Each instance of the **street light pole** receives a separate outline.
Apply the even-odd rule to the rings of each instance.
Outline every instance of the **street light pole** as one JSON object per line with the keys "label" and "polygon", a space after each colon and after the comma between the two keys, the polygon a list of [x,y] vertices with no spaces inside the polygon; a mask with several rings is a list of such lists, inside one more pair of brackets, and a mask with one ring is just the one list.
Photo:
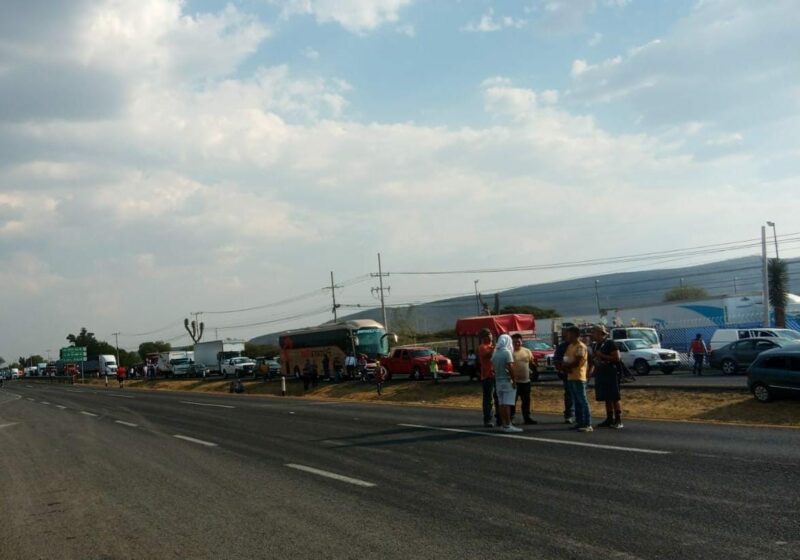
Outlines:
{"label": "street light pole", "polygon": [[766,226],[761,226],[762,246],[762,261],[763,301],[763,326],[767,329],[770,325],[769,316],[770,312],[769,305],[769,288],[767,252],[766,230]]}
{"label": "street light pole", "polygon": [[474,285],[476,301],[476,307],[478,315],[482,314],[481,313],[480,298],[478,290],[478,284],[479,280],[475,279],[477,280],[474,280]]}
{"label": "street light pole", "polygon": [[776,254],[776,259],[779,259],[779,253],[777,235],[775,222],[769,221],[768,220],[767,225],[770,226],[773,230],[774,241]]}
{"label": "street light pole", "polygon": [[115,338],[116,356],[117,364],[118,368],[120,364],[119,352],[119,348],[118,339],[120,333],[118,332],[114,332],[116,333],[112,333]]}

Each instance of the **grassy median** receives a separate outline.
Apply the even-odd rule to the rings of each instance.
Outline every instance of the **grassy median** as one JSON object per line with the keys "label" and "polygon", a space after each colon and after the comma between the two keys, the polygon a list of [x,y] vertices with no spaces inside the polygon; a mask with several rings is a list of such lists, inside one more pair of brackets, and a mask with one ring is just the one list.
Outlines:
{"label": "grassy median", "polygon": [[[633,418],[713,422],[800,427],[800,400],[779,400],[766,404],[757,403],[746,391],[702,389],[630,388],[626,386],[623,390],[623,409],[626,416]],[[351,382],[338,384],[320,383],[317,388],[304,392],[300,383],[294,382],[287,383],[288,395],[292,397],[432,406],[439,406],[479,410],[481,406],[481,389],[477,383],[452,383],[435,385],[428,381],[388,383],[384,388],[382,397],[377,396],[374,385]],[[136,389],[192,391],[214,393],[228,393],[229,381],[217,380],[209,381],[191,380],[127,381],[126,387]],[[563,409],[563,392],[558,386],[533,386],[534,411],[560,414]],[[247,395],[280,395],[280,382],[244,381],[245,389]],[[604,416],[603,404],[594,402],[594,393],[590,390],[589,395],[593,413],[596,417]],[[103,386],[103,380],[90,380],[91,384]]]}

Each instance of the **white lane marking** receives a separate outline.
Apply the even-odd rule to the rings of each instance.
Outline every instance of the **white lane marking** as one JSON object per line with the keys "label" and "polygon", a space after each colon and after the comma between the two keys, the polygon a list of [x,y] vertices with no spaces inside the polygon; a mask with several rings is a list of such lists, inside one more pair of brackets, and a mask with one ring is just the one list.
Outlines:
{"label": "white lane marking", "polygon": [[56,405],[56,407],[63,410],[67,409],[67,407],[62,405]]}
{"label": "white lane marking", "polygon": [[40,403],[45,405],[49,405],[52,404],[46,401],[40,401]]}
{"label": "white lane marking", "polygon": [[499,433],[484,432],[460,429],[439,427],[411,424],[398,424],[399,426],[437,431],[460,433],[492,437],[498,437],[508,439],[516,439],[571,446],[584,447],[617,451],[630,452],[658,455],[668,455],[673,453],[669,451],[628,447],[563,440],[559,440],[547,438]]}
{"label": "white lane marking", "polygon": [[81,411],[81,414],[93,417],[97,417],[99,415],[89,412],[85,411]]}
{"label": "white lane marking", "polygon": [[130,427],[138,427],[138,425],[137,424],[119,420],[116,420],[115,423]]}
{"label": "white lane marking", "polygon": [[33,388],[33,386],[28,384],[29,385],[25,385],[26,388]]}
{"label": "white lane marking", "polygon": [[14,422],[12,423],[8,423],[0,424],[0,429],[16,425],[18,423]]}
{"label": "white lane marking", "polygon": [[26,399],[32,402],[35,402],[35,399],[28,397]]}
{"label": "white lane marking", "polygon": [[220,408],[233,409],[237,408],[235,406],[216,404],[207,403],[203,403],[191,401],[179,401],[180,403],[193,405],[198,406],[215,407]]}
{"label": "white lane marking", "polygon": [[217,447],[218,444],[186,436],[175,434],[173,437],[190,442],[210,447]]}
{"label": "white lane marking", "polygon": [[136,397],[128,395],[115,394],[111,393],[112,394],[106,394],[106,396],[108,396],[120,398],[127,398],[132,399]]}
{"label": "white lane marking", "polygon": [[331,472],[303,465],[295,464],[285,464],[286,467],[313,474],[339,481],[362,487],[375,487],[376,485],[372,483]]}
{"label": "white lane marking", "polygon": [[66,391],[68,392],[79,393],[88,393],[88,391],[71,389],[67,389]]}

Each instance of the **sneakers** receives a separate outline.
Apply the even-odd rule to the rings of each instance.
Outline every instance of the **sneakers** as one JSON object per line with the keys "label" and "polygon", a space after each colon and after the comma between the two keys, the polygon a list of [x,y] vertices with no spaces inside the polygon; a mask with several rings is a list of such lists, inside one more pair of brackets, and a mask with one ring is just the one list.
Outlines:
{"label": "sneakers", "polygon": [[575,424],[576,420],[574,417],[569,417],[571,418],[565,418],[564,423],[572,425]]}
{"label": "sneakers", "polygon": [[523,429],[517,427],[512,424],[509,425],[504,427],[503,426],[502,431],[505,433],[518,433],[523,432]]}
{"label": "sneakers", "polygon": [[614,423],[613,419],[609,418],[606,419],[606,420],[600,423],[595,427],[600,428],[608,428],[613,427]]}
{"label": "sneakers", "polygon": [[526,419],[524,422],[525,425],[535,425],[539,423],[535,420],[528,418],[530,419]]}
{"label": "sneakers", "polygon": [[614,429],[622,429],[624,426],[621,420],[619,420],[614,422],[613,422],[610,427]]}
{"label": "sneakers", "polygon": [[494,427],[494,424],[491,422],[485,422],[484,425],[484,427],[490,428]]}
{"label": "sneakers", "polygon": [[583,427],[579,427],[578,430],[579,432],[586,433],[593,432],[594,430],[592,426],[581,426]]}

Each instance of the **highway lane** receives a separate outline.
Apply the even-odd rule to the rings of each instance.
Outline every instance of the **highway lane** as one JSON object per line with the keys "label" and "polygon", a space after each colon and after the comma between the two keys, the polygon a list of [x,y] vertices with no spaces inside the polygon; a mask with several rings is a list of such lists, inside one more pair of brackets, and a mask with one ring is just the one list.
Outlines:
{"label": "highway lane", "polygon": [[[479,412],[245,397],[18,385],[0,395],[0,438],[3,472],[13,473],[0,494],[20,512],[11,528],[13,550],[20,556],[48,556],[41,551],[61,550],[61,557],[143,557],[147,551],[164,557],[245,558],[292,554],[300,558],[320,553],[333,558],[377,557],[472,558],[501,555],[512,558],[576,558],[591,555],[626,558],[795,558],[800,554],[797,517],[800,452],[800,431],[632,421],[622,432],[570,433],[551,416],[518,438],[499,437],[475,425]],[[65,506],[51,513],[31,496],[60,488]],[[50,533],[29,532],[30,524],[46,513]],[[115,520],[92,531],[97,518]]]}

